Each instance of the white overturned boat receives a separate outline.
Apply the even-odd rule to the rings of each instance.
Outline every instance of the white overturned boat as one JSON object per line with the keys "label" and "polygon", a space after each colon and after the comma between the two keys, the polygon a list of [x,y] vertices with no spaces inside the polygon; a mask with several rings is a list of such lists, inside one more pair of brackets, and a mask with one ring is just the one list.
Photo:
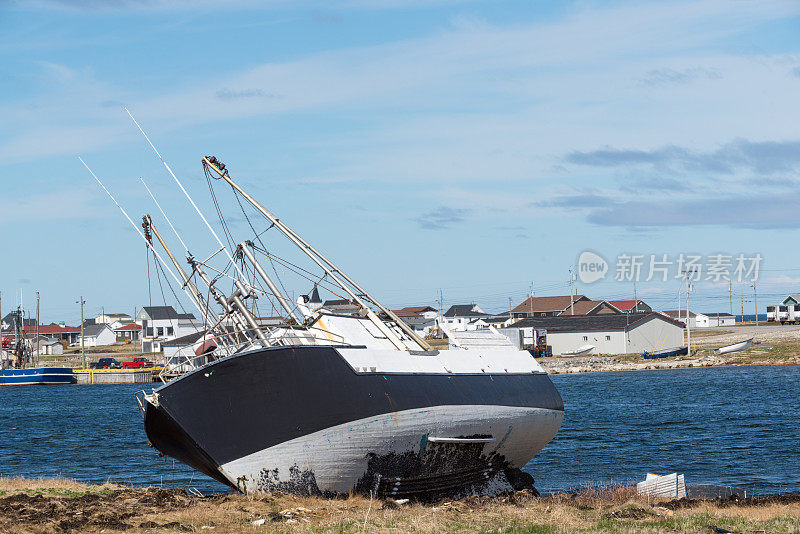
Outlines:
{"label": "white overturned boat", "polygon": [[716,354],[724,354],[747,350],[749,350],[753,344],[754,338],[749,339],[741,342],[726,346],[715,349],[714,352]]}
{"label": "white overturned boat", "polygon": [[[185,264],[176,260],[148,215],[144,218],[145,237],[152,251],[153,236],[166,251],[170,261],[161,261],[172,270],[209,325],[209,332],[185,352],[195,369],[146,394],[137,395],[149,441],[155,448],[242,492],[284,491],[306,494],[375,493],[382,496],[437,496],[470,493],[491,493],[530,485],[532,478],[520,471],[556,434],[563,420],[563,400],[544,370],[530,354],[507,343],[487,343],[483,340],[464,340],[447,350],[435,350],[394,314],[237,185],[217,158],[205,157],[202,164],[208,177],[224,180],[244,207],[248,201],[270,233],[256,233],[254,240],[241,241],[225,263],[220,252],[229,253],[224,245],[207,260],[199,261],[187,253],[191,273],[182,271]],[[270,236],[287,239],[310,267],[280,256],[263,242]],[[288,273],[304,281],[308,294],[293,300],[287,296],[283,279]],[[260,322],[253,308],[271,306],[283,316],[277,324]],[[225,296],[217,279],[235,289]],[[327,292],[337,299],[323,304],[320,294]],[[335,306],[344,303],[351,308],[345,313]],[[194,285],[202,282],[208,287],[202,291]],[[211,267],[211,257],[223,265]]]}
{"label": "white overturned boat", "polygon": [[584,345],[573,351],[563,353],[559,356],[564,357],[568,357],[581,356],[586,355],[590,353],[595,349],[595,345]]}

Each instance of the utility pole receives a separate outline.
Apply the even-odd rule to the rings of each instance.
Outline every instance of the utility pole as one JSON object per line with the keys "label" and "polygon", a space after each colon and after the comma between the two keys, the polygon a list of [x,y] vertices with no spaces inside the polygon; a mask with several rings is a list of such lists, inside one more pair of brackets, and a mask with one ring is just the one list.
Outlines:
{"label": "utility pole", "polygon": [[570,281],[570,315],[574,315],[574,301],[573,294],[574,296],[573,285],[573,267],[571,264],[569,273]]}
{"label": "utility pole", "polygon": [[86,369],[85,343],[84,328],[84,307],[85,301],[81,295],[79,302],[81,311],[81,352],[83,364],[83,368]]}
{"label": "utility pole", "polygon": [[754,279],[752,285],[752,286],[754,290],[754,294],[755,316],[755,320],[756,326],[759,326],[758,314],[757,299],[756,281]]}
{"label": "utility pole", "polygon": [[511,313],[512,305],[512,299],[509,295],[509,322],[512,318],[512,311]]}
{"label": "utility pole", "polygon": [[741,297],[741,311],[742,323],[744,323],[744,307],[743,290],[740,291]]}
{"label": "utility pole", "polygon": [[687,355],[691,356],[691,341],[690,318],[689,300],[690,290],[689,277],[690,273],[695,271],[684,270],[685,278],[685,288],[687,296],[686,297],[686,320],[687,342]]}
{"label": "utility pole", "polygon": [[40,308],[40,295],[38,291],[36,293],[36,362],[37,368],[39,364],[40,348],[40,331],[39,327],[40,323],[40,314],[39,316]]}
{"label": "utility pole", "polygon": [[732,300],[732,283],[730,279],[729,281],[729,289],[730,309],[730,314],[733,315]]}
{"label": "utility pole", "polygon": [[529,302],[529,311],[530,309],[529,316],[533,318],[533,307],[534,287],[534,283],[532,280],[531,284]]}

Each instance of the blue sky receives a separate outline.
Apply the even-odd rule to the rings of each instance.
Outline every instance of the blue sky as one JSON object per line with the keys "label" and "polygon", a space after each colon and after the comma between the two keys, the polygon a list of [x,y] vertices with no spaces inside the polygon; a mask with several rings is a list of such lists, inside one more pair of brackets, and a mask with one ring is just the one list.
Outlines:
{"label": "blue sky", "polygon": [[[0,55],[5,69],[0,89],[0,155],[4,167],[0,212],[4,233],[0,280],[4,311],[41,291],[43,321],[77,321],[79,295],[87,299],[87,313],[129,311],[148,302],[145,250],[134,232],[76,159],[80,154],[136,218],[155,209],[138,179],[145,178],[197,257],[214,251],[214,243],[122,108],[128,106],[210,217],[213,213],[199,160],[203,154],[217,154],[248,190],[391,307],[433,303],[442,288],[446,305],[474,300],[490,312],[507,309],[508,297],[520,302],[534,282],[537,295],[567,293],[569,267],[583,250],[594,250],[612,262],[620,254],[761,254],[764,259],[758,288],[760,309],[784,293],[800,291],[800,254],[797,249],[800,197],[800,5],[796,2],[512,2],[381,0],[345,0],[326,2],[21,0],[0,2]],[[728,283],[697,282],[694,295],[702,311],[728,311]],[[637,294],[658,308],[674,308],[680,281],[638,284]],[[632,298],[633,285],[609,280],[576,288],[594,298]],[[734,283],[734,293],[743,292],[752,311],[752,287]],[[233,230],[244,239],[247,227],[240,217]]]}

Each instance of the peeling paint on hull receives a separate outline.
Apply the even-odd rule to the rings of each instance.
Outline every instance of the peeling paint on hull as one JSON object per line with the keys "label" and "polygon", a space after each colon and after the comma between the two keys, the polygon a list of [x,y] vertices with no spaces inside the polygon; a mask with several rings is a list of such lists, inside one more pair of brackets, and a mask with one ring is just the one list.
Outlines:
{"label": "peeling paint on hull", "polygon": [[[344,493],[388,488],[387,479],[402,479],[411,492],[441,485],[453,490],[475,487],[475,483],[507,488],[505,470],[522,467],[557,433],[563,418],[563,404],[548,375],[535,373],[503,374],[357,374],[333,347],[294,347],[266,349],[221,360],[158,388],[158,405],[146,404],[144,425],[151,443],[161,451],[241,491],[287,491],[297,493]],[[453,442],[436,438],[464,438]]]}

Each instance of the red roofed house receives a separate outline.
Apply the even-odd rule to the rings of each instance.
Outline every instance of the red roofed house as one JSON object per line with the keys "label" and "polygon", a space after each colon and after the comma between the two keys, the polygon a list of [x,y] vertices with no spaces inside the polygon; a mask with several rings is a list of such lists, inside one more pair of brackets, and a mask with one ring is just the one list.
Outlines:
{"label": "red roofed house", "polygon": [[115,331],[117,341],[131,340],[134,341],[139,339],[140,334],[141,330],[141,326],[136,323],[125,324],[125,325],[114,328],[114,333]]}
{"label": "red roofed house", "polygon": [[619,310],[624,313],[648,313],[652,312],[652,308],[641,300],[636,299],[632,300],[616,300],[608,301],[610,304]]}
{"label": "red roofed house", "polygon": [[[66,341],[69,345],[78,342],[80,338],[81,328],[66,326],[62,324],[51,324],[47,325],[38,325],[38,334],[50,338],[60,341]],[[37,333],[37,325],[27,325],[23,330],[24,335],[29,336],[35,336]]]}

